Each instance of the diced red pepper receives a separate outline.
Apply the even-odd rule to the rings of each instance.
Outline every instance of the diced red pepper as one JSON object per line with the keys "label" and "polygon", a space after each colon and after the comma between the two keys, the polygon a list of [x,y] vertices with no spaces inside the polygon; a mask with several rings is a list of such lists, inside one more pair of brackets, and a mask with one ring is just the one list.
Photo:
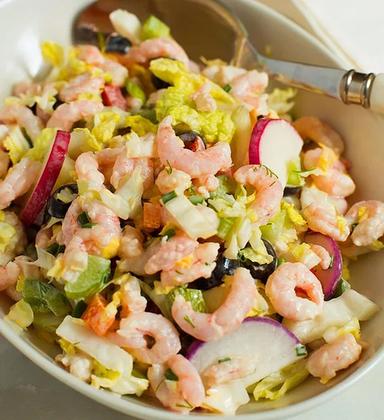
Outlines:
{"label": "diced red pepper", "polygon": [[102,99],[105,106],[114,106],[120,108],[125,111],[127,108],[127,102],[123,95],[120,87],[113,85],[105,85],[104,90],[102,93]]}
{"label": "diced red pepper", "polygon": [[113,325],[115,321],[115,316],[117,311],[112,311],[108,314],[106,310],[107,302],[100,294],[96,294],[92,299],[88,305],[86,311],[83,313],[82,318],[89,328],[91,328],[97,335],[102,336],[106,334],[110,329]]}

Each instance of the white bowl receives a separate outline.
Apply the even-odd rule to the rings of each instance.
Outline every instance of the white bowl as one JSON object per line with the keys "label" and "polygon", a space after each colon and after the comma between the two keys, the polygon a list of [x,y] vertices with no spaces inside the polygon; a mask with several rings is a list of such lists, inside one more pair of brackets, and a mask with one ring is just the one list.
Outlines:
{"label": "white bowl", "polygon": [[[65,43],[69,43],[69,32],[71,20],[78,10],[91,1],[87,0],[34,0],[32,5],[29,0],[0,0],[0,25],[2,29],[2,41],[0,45],[0,58],[2,65],[0,77],[0,98],[8,94],[10,84],[36,74],[41,64],[39,56],[39,45],[41,40],[48,39]],[[371,198],[384,200],[384,193],[381,180],[384,157],[384,142],[382,138],[384,130],[384,120],[365,110],[352,106],[346,106],[332,99],[300,92],[295,111],[298,115],[317,115],[330,123],[345,137],[347,149],[347,156],[353,163],[352,173],[358,185],[355,199]],[[356,381],[382,357],[384,338],[384,312],[380,312],[375,318],[363,325],[363,338],[370,345],[359,362],[325,386],[314,380],[310,380],[294,390],[281,400],[271,403],[252,403],[240,409],[237,417],[256,420],[286,418],[324,402]],[[268,45],[275,57],[334,66],[340,65],[337,59],[318,42],[290,21],[268,8],[252,0],[225,1],[237,12],[249,31],[251,38],[261,50]],[[175,419],[175,414],[165,410],[153,401],[133,398],[120,398],[110,393],[96,390],[72,376],[53,362],[52,357],[58,350],[28,333],[18,334],[8,323],[0,319],[0,331],[12,344],[37,365],[61,381],[98,402],[124,413],[145,419]],[[384,261],[382,253],[375,253],[360,259],[352,268],[352,283],[355,288],[383,307],[384,298],[384,283],[381,276],[384,271]],[[7,313],[10,303],[3,296],[0,300],[0,318]],[[189,415],[193,419],[212,419],[211,415]],[[227,420],[236,416],[226,416]]]}

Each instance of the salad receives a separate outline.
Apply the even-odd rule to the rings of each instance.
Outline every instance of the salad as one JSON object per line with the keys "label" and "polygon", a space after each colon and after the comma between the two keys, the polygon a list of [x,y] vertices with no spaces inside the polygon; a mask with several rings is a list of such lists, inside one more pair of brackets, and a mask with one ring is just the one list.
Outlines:
{"label": "salad", "polygon": [[110,16],[116,32],[106,38],[100,33],[98,46],[80,45],[65,48],[53,42],[42,42],[41,53],[49,69],[43,82],[19,82],[0,110],[0,292],[14,300],[6,320],[58,344],[56,362],[82,381],[119,395],[154,396],[165,408],[186,414],[193,410],[230,414],[251,400],[277,400],[312,375],[324,384],[361,357],[360,323],[371,318],[380,308],[353,288],[347,264],[360,255],[383,248],[384,203],[372,199],[352,204],[346,200],[355,190],[339,133],[313,115],[293,119],[294,89],[268,89],[267,73],[235,67],[218,59],[194,63],[172,37],[168,26],[152,15],[144,22],[126,11],[116,10]]}

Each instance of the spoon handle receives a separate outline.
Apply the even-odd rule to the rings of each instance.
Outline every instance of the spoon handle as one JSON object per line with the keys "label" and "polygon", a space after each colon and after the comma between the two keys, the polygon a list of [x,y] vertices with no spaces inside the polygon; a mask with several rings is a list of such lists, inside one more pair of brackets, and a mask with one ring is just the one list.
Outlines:
{"label": "spoon handle", "polygon": [[308,91],[322,94],[339,99],[346,104],[356,104],[368,108],[377,113],[384,113],[384,74],[362,73],[351,70],[347,71],[340,69],[278,60],[269,58],[257,52],[249,42],[245,41],[243,45],[238,49],[238,54],[236,57],[236,63],[246,67],[262,67],[272,78],[284,84],[302,89]]}

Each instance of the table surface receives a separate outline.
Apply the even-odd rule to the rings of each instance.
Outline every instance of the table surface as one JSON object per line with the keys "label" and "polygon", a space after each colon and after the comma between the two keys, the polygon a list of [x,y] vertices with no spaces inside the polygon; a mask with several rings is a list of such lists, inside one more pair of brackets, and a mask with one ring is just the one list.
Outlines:
{"label": "table surface", "polygon": [[[129,420],[130,417],[117,413],[106,407],[100,405],[76,392],[50,376],[32,363],[2,338],[0,336],[0,396],[1,420],[19,420],[23,419],[36,420],[113,420]],[[326,418],[330,420],[346,417],[350,420],[384,420],[384,409],[381,402],[384,371],[384,360],[357,383],[335,398],[309,412],[290,418],[294,420],[322,420]],[[300,15],[296,13],[289,1],[273,0],[261,0],[300,23]],[[304,21],[302,26],[306,27]]]}

